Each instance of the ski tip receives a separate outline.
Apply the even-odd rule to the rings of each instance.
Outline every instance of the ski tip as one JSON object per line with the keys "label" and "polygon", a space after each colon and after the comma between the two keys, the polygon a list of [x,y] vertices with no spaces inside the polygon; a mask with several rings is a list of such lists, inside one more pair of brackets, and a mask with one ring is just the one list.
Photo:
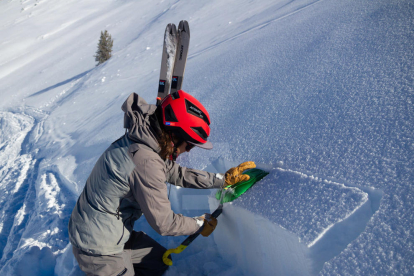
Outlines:
{"label": "ski tip", "polygon": [[188,22],[185,20],[181,20],[183,21],[180,21],[178,29],[181,32],[186,32],[189,36],[190,31]]}
{"label": "ski tip", "polygon": [[176,24],[172,24],[170,34],[172,35],[176,35],[177,33],[177,29],[175,25]]}
{"label": "ski tip", "polygon": [[190,35],[190,30],[189,25],[187,21],[184,21],[184,25],[182,26],[184,26],[182,30],[182,31],[187,33],[189,37]]}
{"label": "ski tip", "polygon": [[166,27],[165,33],[171,35],[175,35],[177,33],[177,29],[175,24],[171,23],[169,23]]}
{"label": "ski tip", "polygon": [[184,21],[186,20],[182,20],[179,22],[178,29],[181,30],[184,24]]}
{"label": "ski tip", "polygon": [[178,29],[182,30],[185,26],[186,25],[188,25],[188,22],[185,20],[181,20],[179,23],[179,25]]}

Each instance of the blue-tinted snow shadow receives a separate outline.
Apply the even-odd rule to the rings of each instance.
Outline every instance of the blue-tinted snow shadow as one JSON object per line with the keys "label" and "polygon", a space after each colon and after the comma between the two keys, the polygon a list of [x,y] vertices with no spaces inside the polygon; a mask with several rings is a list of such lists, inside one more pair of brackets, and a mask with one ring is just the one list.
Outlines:
{"label": "blue-tinted snow shadow", "polygon": [[56,88],[71,82],[79,79],[83,77],[91,71],[94,69],[90,69],[69,79],[66,80],[58,83],[54,85],[48,87],[44,89],[34,93],[35,94],[30,95],[29,98],[32,97],[40,95],[49,91]]}

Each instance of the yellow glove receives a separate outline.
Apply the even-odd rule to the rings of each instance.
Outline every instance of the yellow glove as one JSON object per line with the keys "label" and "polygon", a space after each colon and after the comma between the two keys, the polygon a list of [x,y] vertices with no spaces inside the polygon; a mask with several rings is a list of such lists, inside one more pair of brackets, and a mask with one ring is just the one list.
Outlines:
{"label": "yellow glove", "polygon": [[203,215],[197,218],[199,220],[203,220],[204,222],[202,231],[199,233],[203,236],[206,237],[210,235],[215,229],[217,225],[217,219],[206,213],[206,214]]}
{"label": "yellow glove", "polygon": [[256,167],[255,163],[251,161],[249,161],[241,164],[236,167],[229,169],[225,174],[225,186],[237,184],[237,183],[249,180],[250,176],[245,174],[241,174],[246,170],[251,169]]}

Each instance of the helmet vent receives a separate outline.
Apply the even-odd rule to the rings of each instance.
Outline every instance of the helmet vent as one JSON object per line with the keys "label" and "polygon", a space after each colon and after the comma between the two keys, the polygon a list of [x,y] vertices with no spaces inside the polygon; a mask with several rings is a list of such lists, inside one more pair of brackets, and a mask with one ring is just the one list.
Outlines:
{"label": "helmet vent", "polygon": [[202,127],[191,127],[192,130],[199,136],[204,140],[207,140],[208,136],[207,134]]}
{"label": "helmet vent", "polygon": [[165,120],[171,122],[178,122],[178,121],[172,108],[171,105],[169,105],[164,109],[165,115]]}
{"label": "helmet vent", "polygon": [[205,113],[201,111],[197,106],[193,104],[189,101],[186,99],[185,98],[186,108],[188,113],[198,117],[202,119],[209,125],[210,125],[210,122],[208,118]]}

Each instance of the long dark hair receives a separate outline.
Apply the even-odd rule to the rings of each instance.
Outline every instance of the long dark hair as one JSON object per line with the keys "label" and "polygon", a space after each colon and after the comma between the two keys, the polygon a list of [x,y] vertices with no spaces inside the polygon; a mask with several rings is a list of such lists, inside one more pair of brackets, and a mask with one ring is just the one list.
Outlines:
{"label": "long dark hair", "polygon": [[174,150],[174,146],[173,139],[171,133],[166,131],[163,128],[160,134],[159,133],[158,142],[161,149],[161,150],[159,154],[160,155],[162,159],[166,160],[168,158],[173,154]]}
{"label": "long dark hair", "polygon": [[162,109],[161,106],[157,106],[157,108],[153,115],[150,116],[150,124],[153,130],[157,137],[157,141],[161,149],[160,153],[158,154],[160,155],[162,159],[166,160],[168,158],[173,154],[174,150],[174,142],[178,142],[177,141],[173,141],[173,136],[171,132],[170,131],[166,131],[163,127],[162,113]]}

